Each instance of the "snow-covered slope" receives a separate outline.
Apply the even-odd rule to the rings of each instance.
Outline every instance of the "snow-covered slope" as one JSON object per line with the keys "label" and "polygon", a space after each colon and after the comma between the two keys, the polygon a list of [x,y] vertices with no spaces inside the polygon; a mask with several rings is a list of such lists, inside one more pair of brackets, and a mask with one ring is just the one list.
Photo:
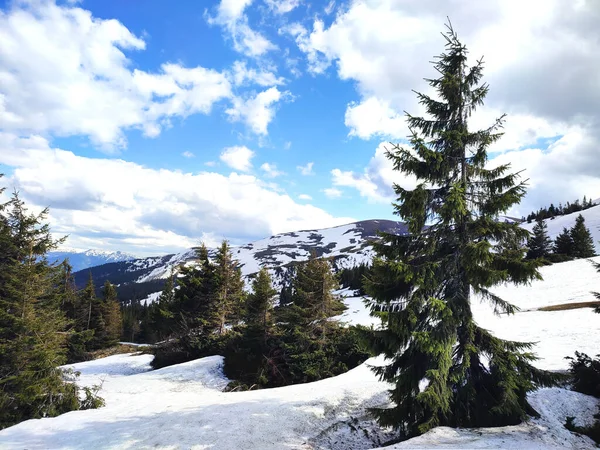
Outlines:
{"label": "snow-covered slope", "polygon": [[[585,220],[585,224],[590,230],[596,248],[596,252],[600,254],[600,204],[593,207],[582,211],[544,220],[548,226],[548,233],[551,239],[555,239],[557,235],[561,233],[565,227],[569,229],[573,226],[578,215],[581,214]],[[536,222],[524,223],[523,227],[531,231]]]}
{"label": "snow-covered slope", "polygon": [[119,251],[113,252],[97,250],[92,249],[88,250],[65,249],[60,251],[52,251],[47,254],[48,260],[51,262],[58,262],[68,258],[69,262],[73,268],[74,272],[86,269],[91,267],[113,262],[128,261],[132,260],[136,258],[134,255]]}
{"label": "snow-covered slope", "polygon": [[[97,410],[73,412],[52,419],[30,420],[0,432],[0,449],[145,449],[304,449],[359,450],[380,447],[391,436],[378,428],[366,413],[368,407],[386,406],[388,385],[379,381],[367,366],[381,363],[380,359],[374,359],[340,376],[308,384],[246,392],[221,392],[227,381],[221,371],[222,357],[215,356],[149,372],[150,355],[117,355],[98,360],[77,364],[72,367],[81,372],[80,383],[87,386],[102,383],[101,395],[106,399],[107,406]],[[536,362],[537,367],[565,370],[568,366],[566,358],[579,349],[592,355],[597,352],[597,337],[600,330],[600,316],[587,309],[553,312],[525,311],[534,307],[591,300],[590,290],[600,290],[600,276],[586,259],[542,268],[543,281],[537,281],[528,286],[499,286],[495,292],[524,309],[513,316],[494,316],[487,305],[474,301],[473,308],[477,322],[503,338],[537,342],[534,350],[542,359]],[[542,416],[521,425],[501,428],[464,430],[440,427],[414,439],[386,448],[393,449],[557,449],[561,448],[578,449],[594,448],[591,439],[568,432],[563,425],[567,416],[574,416],[578,425],[589,424],[598,406],[597,399],[562,389],[550,388],[530,393],[530,402]],[[366,311],[361,297],[348,297],[349,308],[340,319],[351,323],[376,324]]]}
{"label": "snow-covered slope", "polygon": [[[399,234],[407,232],[403,222],[384,220],[368,220],[331,228],[284,233],[279,234],[241,246],[232,247],[233,257],[238,260],[241,266],[242,273],[246,278],[259,271],[262,266],[269,267],[276,286],[281,286],[288,276],[288,267],[309,258],[312,251],[318,256],[326,256],[332,258],[335,269],[357,266],[361,263],[369,263],[373,257],[371,241],[377,237],[377,232],[382,231]],[[177,254],[132,260],[97,267],[90,270],[97,286],[101,286],[107,280],[119,285],[135,283],[141,285],[152,282],[157,285],[156,281],[166,279],[172,269],[183,263],[193,261],[195,257],[193,249]],[[156,299],[155,290],[147,290],[142,298],[145,302]],[[89,276],[86,270],[85,273],[75,274],[78,284],[84,284]],[[211,255],[216,251],[212,248]]]}

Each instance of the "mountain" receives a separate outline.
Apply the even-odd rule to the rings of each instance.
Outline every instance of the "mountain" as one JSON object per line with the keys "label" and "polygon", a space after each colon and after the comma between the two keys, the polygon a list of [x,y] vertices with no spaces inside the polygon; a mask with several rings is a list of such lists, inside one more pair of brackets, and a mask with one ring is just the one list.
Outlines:
{"label": "mountain", "polygon": [[[299,262],[307,260],[313,251],[318,256],[331,256],[335,270],[353,267],[363,263],[369,263],[373,256],[371,241],[376,238],[378,231],[400,234],[408,232],[406,225],[401,222],[386,220],[367,220],[331,228],[307,230],[279,234],[244,245],[232,248],[233,257],[240,262],[242,273],[247,281],[264,265],[270,269],[276,287],[281,287],[289,277],[289,269]],[[91,272],[96,286],[99,287],[107,280],[118,286],[119,298],[123,301],[148,298],[151,302],[157,295],[150,295],[161,290],[165,280],[172,269],[195,258],[195,251],[191,249],[180,253],[105,264],[75,273],[75,281],[78,286],[84,286]],[[217,249],[209,249],[213,254]]]}
{"label": "mountain", "polygon": [[[247,281],[264,265],[270,269],[274,284],[278,288],[285,284],[289,278],[291,268],[297,263],[308,259],[312,250],[319,256],[331,257],[335,271],[371,262],[373,255],[371,241],[377,237],[377,231],[401,234],[408,232],[406,225],[401,222],[386,220],[366,220],[331,228],[282,233],[244,245],[232,248],[233,255],[240,262],[242,272]],[[75,273],[76,284],[82,287],[86,283],[90,271],[98,289],[107,280],[117,285],[121,301],[134,300],[144,300],[153,301],[161,290],[170,271],[183,263],[194,260],[195,252],[191,249],[180,253],[104,264]],[[596,244],[596,251],[600,254],[600,204],[583,211],[547,219],[549,235],[553,239],[561,232],[563,227],[573,227],[577,215],[582,214]],[[522,223],[523,227],[531,231],[534,224]],[[502,220],[513,221],[517,219],[503,215]],[[211,248],[212,255],[217,250]]]}
{"label": "mountain", "polygon": [[47,255],[49,262],[59,262],[67,258],[72,267],[74,272],[100,265],[112,262],[129,261],[137,258],[133,255],[119,251],[113,252],[89,249],[90,250],[66,250],[49,252]]}

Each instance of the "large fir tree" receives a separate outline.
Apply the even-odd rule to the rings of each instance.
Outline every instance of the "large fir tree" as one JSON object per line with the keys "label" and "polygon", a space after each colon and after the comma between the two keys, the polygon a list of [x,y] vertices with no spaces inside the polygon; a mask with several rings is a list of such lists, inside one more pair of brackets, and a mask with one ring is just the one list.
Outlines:
{"label": "large fir tree", "polygon": [[49,228],[45,221],[47,209],[38,215],[29,213],[16,193],[8,203],[0,205],[0,411],[0,429],[26,419],[53,416],[85,406],[79,400],[77,385],[65,381],[64,372],[59,366],[66,361],[66,332],[68,322],[61,307],[64,298],[61,286],[63,280],[62,267],[47,263],[46,253],[55,248],[59,242],[52,239]]}
{"label": "large fir tree", "polygon": [[546,222],[542,219],[538,219],[532,230],[532,235],[528,241],[527,259],[545,258],[551,253],[552,247],[552,242],[548,235]]}
{"label": "large fir tree", "polygon": [[585,225],[585,220],[583,216],[579,214],[573,227],[570,231],[570,235],[572,240],[572,255],[576,258],[586,258],[595,256],[594,242],[589,229]]}
{"label": "large fir tree", "polygon": [[468,119],[488,94],[488,84],[481,84],[483,64],[481,59],[472,67],[467,67],[467,49],[448,25],[445,51],[434,64],[439,78],[427,80],[437,95],[416,94],[429,117],[408,116],[411,149],[396,145],[387,154],[396,169],[419,180],[415,189],[409,190],[394,184],[399,200],[394,204],[395,212],[407,222],[409,233],[401,236],[385,234],[376,246],[377,256],[365,287],[373,299],[372,311],[383,319],[384,329],[369,332],[372,349],[388,358],[388,364],[375,369],[381,378],[393,384],[389,394],[394,406],[374,411],[381,425],[397,427],[406,436],[420,434],[438,425],[461,426],[492,426],[518,423],[533,411],[527,401],[526,394],[537,386],[553,384],[555,377],[530,365],[535,358],[529,351],[533,344],[501,340],[476,324],[471,308],[471,300],[489,302],[496,313],[513,313],[517,308],[489,291],[495,284],[506,282],[521,284],[539,277],[537,260],[525,261],[524,252],[504,243],[524,241],[529,234],[517,224],[498,220],[498,216],[520,201],[525,192],[525,184],[504,164],[492,169],[487,168],[487,148],[501,136],[502,117],[487,129],[472,132],[468,128]]}

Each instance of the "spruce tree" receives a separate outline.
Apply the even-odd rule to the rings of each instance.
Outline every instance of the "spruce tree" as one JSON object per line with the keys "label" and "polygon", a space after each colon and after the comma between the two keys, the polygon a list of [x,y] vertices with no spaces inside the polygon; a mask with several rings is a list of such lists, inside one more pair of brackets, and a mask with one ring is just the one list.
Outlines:
{"label": "spruce tree", "polygon": [[572,242],[572,255],[576,258],[586,258],[596,256],[593,240],[590,231],[585,225],[585,220],[583,216],[579,214],[573,227],[570,231],[570,234]]}
{"label": "spruce tree", "polygon": [[471,308],[471,300],[489,302],[496,313],[513,313],[517,308],[490,291],[493,286],[505,282],[522,284],[539,278],[539,260],[524,260],[524,252],[502,251],[505,241],[523,241],[529,234],[517,224],[498,220],[498,216],[520,201],[525,193],[525,184],[504,165],[487,169],[487,147],[499,139],[503,117],[488,128],[473,132],[468,129],[468,119],[488,94],[488,84],[480,84],[484,63],[479,59],[471,69],[467,65],[467,50],[449,25],[445,34],[446,50],[433,64],[440,77],[427,80],[436,93],[436,98],[417,92],[418,100],[425,108],[429,117],[407,116],[410,133],[410,149],[395,145],[386,153],[396,170],[417,178],[419,184],[412,191],[394,184],[398,199],[394,211],[407,222],[409,233],[401,236],[385,234],[375,246],[377,255],[366,283],[367,292],[373,299],[372,312],[383,319],[383,330],[366,330],[372,350],[387,356],[389,363],[374,369],[381,378],[393,384],[390,394],[392,408],[373,410],[380,424],[397,428],[406,436],[419,434],[439,425],[474,427],[517,424],[533,411],[527,400],[527,393],[539,386],[552,384],[556,377],[532,366],[532,344],[502,340],[476,324]]}
{"label": "spruce tree", "polygon": [[542,219],[538,219],[532,230],[532,235],[528,241],[527,259],[545,258],[551,253],[552,247],[552,242],[548,235],[546,222]]}
{"label": "spruce tree", "polygon": [[166,281],[160,296],[157,301],[151,304],[149,313],[151,326],[154,331],[154,336],[155,340],[161,341],[168,337],[173,332],[175,324],[174,320],[173,307],[175,299],[175,279],[174,270],[171,268],[171,272]]}
{"label": "spruce tree", "polygon": [[571,257],[573,256],[573,242],[570,231],[565,227],[564,227],[562,232],[556,237],[554,244],[554,253]]}
{"label": "spruce tree", "polygon": [[246,308],[245,320],[248,327],[260,329],[265,335],[272,324],[272,314],[274,297],[278,293],[272,286],[271,278],[267,269],[263,267],[253,281],[252,286],[253,292],[247,296],[246,303]]}
{"label": "spruce tree", "polygon": [[219,307],[219,296],[217,275],[215,265],[210,261],[208,249],[202,244],[195,249],[197,258],[196,264],[181,266],[179,272],[181,276],[178,279],[178,289],[175,291],[172,312],[175,317],[176,325],[175,329],[178,335],[195,334],[208,335],[219,330],[221,323],[221,311]]}
{"label": "spruce tree", "polygon": [[53,416],[72,410],[80,409],[82,405],[79,399],[77,385],[65,381],[64,371],[58,367],[65,362],[67,320],[61,306],[63,298],[58,287],[61,276],[61,267],[49,264],[45,253],[55,248],[61,241],[53,240],[46,222],[47,209],[38,215],[30,214],[15,192],[10,202],[0,205],[0,420],[0,429],[26,419]]}
{"label": "spruce tree", "polygon": [[120,304],[118,301],[116,288],[107,279],[103,287],[102,314],[104,318],[105,325],[103,346],[108,347],[117,344],[122,334],[122,318]]}
{"label": "spruce tree", "polygon": [[215,259],[215,269],[217,284],[217,293],[218,297],[217,304],[219,320],[219,326],[218,330],[219,334],[223,334],[225,330],[225,325],[229,322],[233,324],[241,318],[241,313],[242,303],[244,299],[244,286],[238,262],[234,259],[227,241],[224,240],[218,250]]}
{"label": "spruce tree", "polygon": [[305,329],[310,328],[323,328],[326,324],[328,318],[342,311],[344,307],[340,300],[331,292],[339,287],[338,281],[333,273],[329,261],[323,258],[318,258],[313,254],[309,260],[302,264],[298,265],[293,283],[292,305],[291,310],[294,316],[293,323]]}

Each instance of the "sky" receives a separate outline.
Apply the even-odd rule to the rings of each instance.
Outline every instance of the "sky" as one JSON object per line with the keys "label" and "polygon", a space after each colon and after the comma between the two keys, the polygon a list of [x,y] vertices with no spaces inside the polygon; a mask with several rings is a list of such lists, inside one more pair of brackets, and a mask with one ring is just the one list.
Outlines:
{"label": "sky", "polygon": [[471,62],[484,56],[484,79],[491,87],[484,107],[471,118],[471,129],[486,127],[506,112],[505,136],[490,149],[490,164],[511,163],[528,181],[528,196],[509,213],[520,216],[544,205],[600,195],[600,5],[596,0],[492,0],[481,2],[462,0],[385,0],[361,1],[253,0],[124,2],[120,0],[46,1],[0,1],[0,171],[6,194],[16,189],[34,212],[50,207],[49,222],[56,237],[68,235],[67,247],[126,251],[141,256],[178,251],[203,241],[212,246],[224,238],[237,245],[282,232],[328,227],[364,219],[393,219],[393,182],[408,187],[415,181],[394,170],[384,153],[391,143],[402,143],[408,134],[404,113],[423,113],[412,90],[428,92],[424,78],[437,76],[430,62],[445,49],[442,33],[448,17],[470,52]]}

